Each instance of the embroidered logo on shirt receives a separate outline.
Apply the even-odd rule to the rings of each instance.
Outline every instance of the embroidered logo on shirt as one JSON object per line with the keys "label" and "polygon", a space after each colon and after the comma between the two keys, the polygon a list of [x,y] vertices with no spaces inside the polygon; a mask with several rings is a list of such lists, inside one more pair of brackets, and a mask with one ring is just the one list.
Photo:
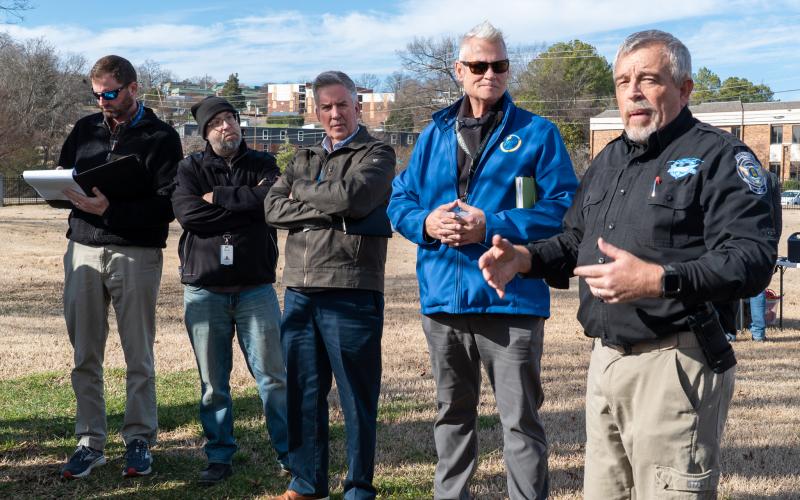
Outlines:
{"label": "embroidered logo on shirt", "polygon": [[689,157],[667,162],[669,166],[668,172],[674,179],[679,179],[688,175],[693,175],[697,173],[697,168],[704,162],[701,159],[693,157]]}
{"label": "embroidered logo on shirt", "polygon": [[748,186],[751,191],[756,194],[762,195],[767,192],[767,182],[761,166],[757,159],[749,152],[746,151],[735,154],[737,171],[739,176]]}
{"label": "embroidered logo on shirt", "polygon": [[508,153],[516,151],[521,146],[522,142],[520,137],[516,135],[512,134],[506,137],[500,145],[500,150],[503,152]]}

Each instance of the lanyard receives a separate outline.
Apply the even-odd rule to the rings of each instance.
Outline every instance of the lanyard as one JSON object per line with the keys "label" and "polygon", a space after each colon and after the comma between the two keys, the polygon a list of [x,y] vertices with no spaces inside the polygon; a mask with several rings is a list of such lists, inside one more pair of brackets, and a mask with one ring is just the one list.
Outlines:
{"label": "lanyard", "polygon": [[470,152],[460,131],[461,127],[461,123],[456,119],[456,136],[458,145],[470,160],[470,166],[465,191],[462,200],[466,202],[468,198],[468,193],[472,178],[476,171],[478,162],[484,150],[488,143],[489,138],[492,136],[494,131],[501,119],[501,114],[497,113],[495,116],[494,122],[479,145],[474,157]]}
{"label": "lanyard", "polygon": [[472,160],[471,170],[472,172],[472,166],[476,163],[476,159],[480,157],[490,138],[497,124],[500,117],[499,114],[497,114],[491,128],[487,132],[484,138],[481,142],[474,156],[470,152],[460,131],[461,127],[462,127],[460,122],[456,120],[456,134],[458,145],[467,156]]}

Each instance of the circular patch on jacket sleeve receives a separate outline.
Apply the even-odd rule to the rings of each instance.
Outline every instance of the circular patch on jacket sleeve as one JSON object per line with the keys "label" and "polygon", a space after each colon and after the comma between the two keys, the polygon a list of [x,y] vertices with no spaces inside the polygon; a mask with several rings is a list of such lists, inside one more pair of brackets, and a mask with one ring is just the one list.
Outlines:
{"label": "circular patch on jacket sleeve", "polygon": [[737,171],[738,175],[748,186],[753,193],[761,195],[766,194],[767,190],[767,181],[762,167],[753,154],[748,151],[744,151],[735,155]]}

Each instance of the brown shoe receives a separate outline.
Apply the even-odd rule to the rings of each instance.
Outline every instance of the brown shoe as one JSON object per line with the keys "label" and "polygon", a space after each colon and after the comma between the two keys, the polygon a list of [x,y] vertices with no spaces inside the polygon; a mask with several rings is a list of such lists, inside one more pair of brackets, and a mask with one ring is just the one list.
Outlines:
{"label": "brown shoe", "polygon": [[329,500],[329,496],[320,497],[318,496],[308,496],[302,495],[292,490],[287,489],[284,493],[278,496],[273,497],[269,500]]}

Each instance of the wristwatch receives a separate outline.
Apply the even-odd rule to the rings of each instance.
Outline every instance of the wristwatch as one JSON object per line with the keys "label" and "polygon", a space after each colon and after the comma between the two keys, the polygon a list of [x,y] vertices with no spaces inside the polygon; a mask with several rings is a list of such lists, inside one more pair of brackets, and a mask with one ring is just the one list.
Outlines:
{"label": "wristwatch", "polygon": [[667,298],[675,298],[681,293],[681,277],[673,266],[668,264],[662,266],[663,270],[661,296]]}

